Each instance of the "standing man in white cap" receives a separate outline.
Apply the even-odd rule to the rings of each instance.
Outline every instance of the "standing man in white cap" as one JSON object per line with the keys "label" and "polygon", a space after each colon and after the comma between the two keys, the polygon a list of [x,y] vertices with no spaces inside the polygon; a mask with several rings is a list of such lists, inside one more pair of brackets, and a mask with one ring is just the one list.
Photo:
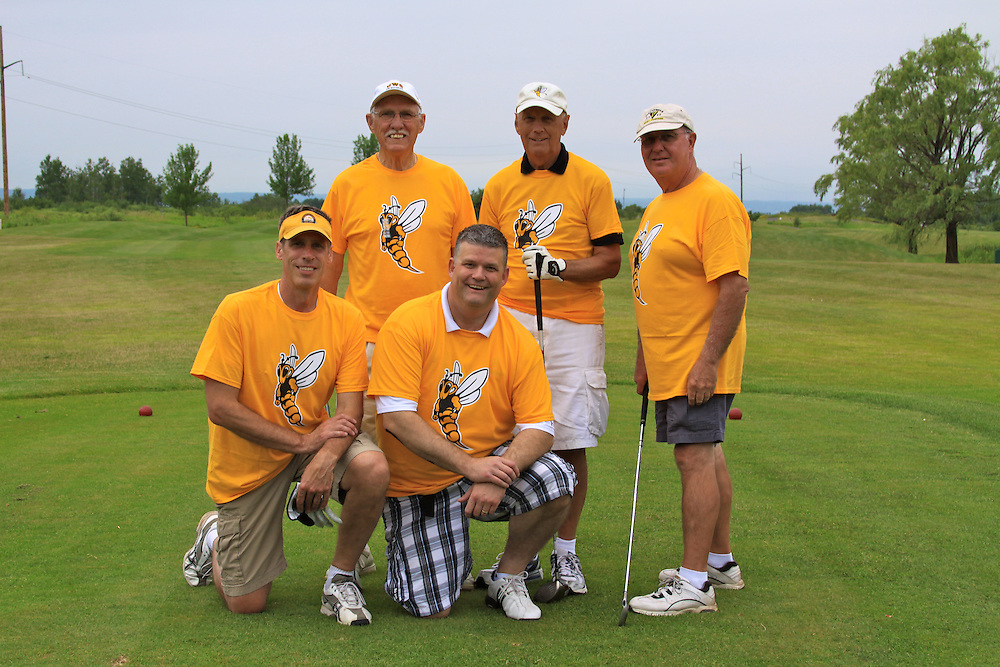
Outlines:
{"label": "standing man in white cap", "polygon": [[647,207],[630,250],[634,302],[639,332],[635,373],[636,388],[640,395],[647,386],[649,398],[655,401],[656,441],[674,444],[674,457],[681,476],[683,549],[681,567],[661,570],[659,588],[651,594],[632,598],[629,605],[637,613],[658,616],[717,611],[715,588],[740,589],[745,585],[729,544],[733,487],[722,447],[727,416],[735,394],[740,391],[746,339],[745,307],[748,290],[751,224],[744,206],[730,189],[699,169],[693,152],[697,136],[689,113],[675,104],[658,104],[644,111],[636,133],[645,165],[663,192]]}
{"label": "standing man in white cap", "polygon": [[[623,234],[609,179],[598,167],[567,151],[561,140],[568,128],[569,116],[566,95],[552,83],[532,82],[522,88],[516,99],[514,126],[524,149],[523,156],[496,174],[485,186],[479,221],[500,229],[508,240],[510,277],[498,300],[543,343],[546,373],[551,386],[555,429],[553,451],[576,468],[577,482],[570,512],[557,534],[550,560],[554,586],[543,587],[548,602],[570,594],[585,594],[588,589],[576,548],[578,528],[587,493],[587,448],[595,447],[607,428],[609,405],[606,391],[603,292],[600,281],[616,277],[620,269]],[[486,582],[485,569],[476,582]]]}
{"label": "standing man in white cap", "polygon": [[[366,336],[369,371],[377,333],[390,313],[403,302],[439,290],[449,280],[448,261],[459,232],[476,221],[470,194],[463,180],[453,169],[414,153],[415,141],[424,128],[425,118],[417,92],[410,83],[392,79],[376,87],[366,120],[379,145],[378,153],[342,172],[333,183],[321,209],[332,219],[332,260],[324,276],[323,287],[335,294],[343,270],[345,253],[351,250],[348,263],[349,285],[344,298],[363,312],[366,323]],[[376,438],[374,401],[365,397],[363,431]]]}

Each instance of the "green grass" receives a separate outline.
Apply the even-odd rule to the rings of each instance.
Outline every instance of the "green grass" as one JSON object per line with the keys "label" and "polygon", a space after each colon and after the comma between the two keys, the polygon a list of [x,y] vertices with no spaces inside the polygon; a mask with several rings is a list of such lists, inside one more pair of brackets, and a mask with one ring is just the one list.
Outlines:
{"label": "green grass", "polygon": [[[363,581],[375,623],[367,628],[343,628],[318,613],[321,578],[333,549],[334,533],[289,525],[285,538],[290,569],[275,583],[267,613],[251,618],[228,615],[212,590],[189,588],[179,575],[180,559],[205,508],[206,420],[201,385],[186,374],[212,312],[224,294],[276,277],[273,220],[201,220],[186,229],[181,218],[137,212],[112,221],[92,212],[21,221],[18,211],[0,233],[0,323],[0,438],[6,463],[0,477],[4,515],[0,527],[0,662],[7,664],[493,664],[970,664],[991,662],[1000,648],[1000,611],[994,578],[1000,497],[1000,361],[995,332],[1000,330],[1000,265],[948,265],[901,253],[867,224],[840,226],[803,217],[802,227],[755,223],[744,393],[736,399],[746,417],[729,425],[726,450],[735,481],[734,545],[749,584],[744,591],[719,591],[719,614],[659,619],[631,615],[626,628],[618,628],[637,444],[639,402],[631,382],[635,334],[628,271],[606,285],[611,426],[591,460],[591,488],[579,542],[591,592],[544,608],[541,622],[517,624],[484,606],[479,592],[461,597],[451,619],[434,623],[409,618],[381,591],[384,540],[379,529],[371,540],[380,570]],[[657,571],[680,559],[679,489],[670,451],[646,433],[630,594],[652,591]],[[504,541],[502,527],[473,525],[476,566],[489,565]],[[145,403],[155,408],[152,419],[136,416]]]}

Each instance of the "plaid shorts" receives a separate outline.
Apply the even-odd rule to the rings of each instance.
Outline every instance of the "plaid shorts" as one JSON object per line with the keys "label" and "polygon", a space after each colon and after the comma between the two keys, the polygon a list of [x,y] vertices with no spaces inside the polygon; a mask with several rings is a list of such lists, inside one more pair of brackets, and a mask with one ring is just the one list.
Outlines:
{"label": "plaid shorts", "polygon": [[[469,519],[464,512],[464,504],[456,502],[473,484],[465,478],[435,494],[422,496],[387,497],[383,513],[387,546],[387,573],[385,587],[386,593],[414,616],[423,617],[436,614],[452,607],[459,596],[464,579],[470,574],[473,562],[469,540]],[[564,495],[572,495],[576,482],[576,476],[571,466],[552,453],[545,453],[512,483],[495,513],[475,518],[484,521],[497,521],[528,512]],[[497,456],[507,450],[502,446],[492,453]]]}

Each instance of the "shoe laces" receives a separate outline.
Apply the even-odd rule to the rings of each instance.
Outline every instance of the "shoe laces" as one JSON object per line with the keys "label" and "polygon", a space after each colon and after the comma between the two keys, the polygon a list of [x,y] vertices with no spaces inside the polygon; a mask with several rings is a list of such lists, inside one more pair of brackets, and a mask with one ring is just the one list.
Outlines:
{"label": "shoe laces", "polygon": [[353,580],[345,581],[331,581],[330,587],[330,593],[334,595],[344,604],[348,607],[353,608],[359,607],[364,605],[364,599],[357,586]]}
{"label": "shoe laces", "polygon": [[528,596],[526,582],[527,571],[522,571],[521,573],[509,576],[503,582],[498,589],[497,596],[498,600],[509,595],[519,595]]}
{"label": "shoe laces", "polygon": [[668,595],[681,591],[682,583],[680,577],[675,575],[661,585],[654,594],[662,597]]}
{"label": "shoe laces", "polygon": [[569,553],[557,558],[557,562],[559,569],[566,570],[568,575],[572,578],[583,578],[582,567],[579,557],[574,553]]}

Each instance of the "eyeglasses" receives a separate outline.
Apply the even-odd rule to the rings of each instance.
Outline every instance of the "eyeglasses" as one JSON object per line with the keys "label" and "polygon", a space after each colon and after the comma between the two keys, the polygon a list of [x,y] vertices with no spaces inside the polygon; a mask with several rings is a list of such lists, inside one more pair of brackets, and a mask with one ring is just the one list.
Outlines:
{"label": "eyeglasses", "polygon": [[[373,116],[387,122],[390,122],[396,118],[397,112],[393,110],[386,110],[384,111],[373,111],[371,112]],[[422,114],[409,111],[400,111],[398,115],[402,122],[407,123],[412,121]]]}

